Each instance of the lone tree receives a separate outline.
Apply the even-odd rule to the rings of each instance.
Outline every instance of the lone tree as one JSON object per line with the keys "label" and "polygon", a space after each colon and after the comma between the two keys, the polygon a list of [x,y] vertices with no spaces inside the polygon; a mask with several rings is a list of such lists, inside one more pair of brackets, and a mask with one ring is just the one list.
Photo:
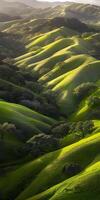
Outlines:
{"label": "lone tree", "polygon": [[0,137],[2,141],[3,141],[6,133],[11,132],[15,130],[16,130],[16,128],[14,124],[11,124],[7,122],[6,122],[2,124],[0,124],[0,136],[2,137]]}

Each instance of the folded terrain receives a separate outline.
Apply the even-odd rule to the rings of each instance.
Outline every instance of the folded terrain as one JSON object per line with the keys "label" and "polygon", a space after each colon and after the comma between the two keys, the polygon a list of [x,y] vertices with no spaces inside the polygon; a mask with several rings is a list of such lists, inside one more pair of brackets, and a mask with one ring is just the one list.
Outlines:
{"label": "folded terrain", "polygon": [[0,200],[67,200],[100,199],[100,136],[100,28],[99,24],[100,8],[96,6],[71,3],[60,5],[54,8],[43,9],[42,12],[31,12],[27,17],[0,24],[0,28],[0,111]]}

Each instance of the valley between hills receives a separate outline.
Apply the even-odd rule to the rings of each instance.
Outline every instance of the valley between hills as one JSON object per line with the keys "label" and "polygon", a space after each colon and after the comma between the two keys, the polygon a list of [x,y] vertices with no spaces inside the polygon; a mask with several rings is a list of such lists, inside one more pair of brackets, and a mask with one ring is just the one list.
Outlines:
{"label": "valley between hills", "polygon": [[6,13],[0,13],[0,200],[85,200],[100,200],[100,7],[87,4],[69,3],[54,6],[42,9],[38,8],[33,8],[25,5],[25,14],[19,3],[16,7],[21,8],[11,15],[6,3]]}

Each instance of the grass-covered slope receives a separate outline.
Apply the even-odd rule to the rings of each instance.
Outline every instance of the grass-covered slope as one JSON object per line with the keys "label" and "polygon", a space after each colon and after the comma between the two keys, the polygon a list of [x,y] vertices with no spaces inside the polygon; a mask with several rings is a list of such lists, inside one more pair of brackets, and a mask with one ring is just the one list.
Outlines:
{"label": "grass-covered slope", "polygon": [[96,35],[92,33],[84,34],[80,36],[78,32],[72,31],[73,36],[68,34],[68,30],[72,30],[64,27],[61,27],[45,34],[38,36],[38,38],[32,41],[26,46],[28,52],[22,56],[15,59],[15,63],[21,68],[30,69],[32,73],[37,72],[39,77],[38,80],[41,83],[48,89],[50,89],[57,94],[57,100],[58,104],[61,108],[62,113],[68,114],[75,110],[76,106],[77,106],[75,100],[73,96],[73,92],[76,87],[83,83],[90,82],[98,82],[100,75],[99,65],[100,67],[100,61],[96,59],[96,54],[95,56],[96,51],[94,47],[94,43],[96,44],[97,40]]}
{"label": "grass-covered slope", "polygon": [[100,199],[100,147],[100,80],[99,82],[100,74],[100,49],[99,14],[99,8],[95,6],[86,5],[70,3],[68,4],[42,10],[34,10],[34,13],[28,13],[28,18],[23,19],[1,25],[0,42],[0,46],[2,51],[0,55],[0,200],[82,200],[84,199],[89,200]]}
{"label": "grass-covered slope", "polygon": [[[5,164],[13,162],[17,162],[17,160],[23,160],[25,156],[26,157],[30,150],[28,146],[26,150],[25,144],[27,146],[27,141],[35,135],[42,133],[47,133],[52,125],[56,122],[55,120],[30,109],[24,106],[18,104],[10,103],[4,101],[0,101],[0,147],[0,160],[1,164]],[[12,127],[14,124],[14,128],[9,128],[10,127],[10,123]],[[1,127],[1,124],[3,124],[4,128]],[[8,126],[8,129],[9,130],[7,130],[5,126]]]}
{"label": "grass-covered slope", "polygon": [[35,130],[35,134],[37,131],[37,133],[41,131],[43,131],[45,132],[50,126],[51,125],[55,122],[54,120],[42,115],[43,114],[40,114],[25,107],[17,104],[9,103],[1,101],[0,102],[0,121],[1,123],[5,122],[9,122],[9,123],[11,122],[15,124],[16,124],[16,126],[22,127],[26,128],[24,127],[31,129],[29,128],[33,129],[33,133]]}
{"label": "grass-covered slope", "polygon": [[[95,182],[94,194],[96,193],[98,198],[99,193],[99,189],[96,191],[95,189],[98,185],[97,176],[100,173],[99,168],[99,154],[100,138],[100,134],[98,133],[94,135],[89,137],[69,146],[52,153],[46,155],[34,161],[28,163],[17,169],[13,172],[11,172],[3,178],[2,178],[0,182],[1,194],[3,194],[6,200],[8,196],[13,199],[14,191],[16,195],[16,191],[19,186],[19,196],[17,192],[17,197],[16,199],[20,200],[29,198],[30,197],[46,190],[48,192],[45,192],[35,197],[32,198],[35,199],[48,199],[52,197],[54,195],[53,199],[54,198],[56,198],[56,195],[59,194],[58,197],[57,196],[58,200],[62,194],[63,196],[64,200],[68,194],[68,199],[70,199],[70,195],[74,195],[73,198],[75,198],[76,194],[75,190],[76,192],[78,189],[78,195],[80,200],[82,194],[82,197],[85,194],[90,197],[91,193],[90,192],[91,188],[89,189],[87,193],[87,188],[91,184]],[[69,173],[64,171],[64,166],[68,166],[72,163],[77,163],[80,167],[80,173],[79,173],[71,178]],[[7,183],[9,179],[14,179],[13,183],[11,182],[8,187]],[[21,185],[23,185],[24,189],[22,193],[21,192]],[[48,190],[47,189],[55,185],[57,185],[55,187],[51,189]],[[80,191],[83,191],[83,193],[80,193]],[[59,195],[60,190],[61,192]],[[62,189],[65,188],[65,190]]]}
{"label": "grass-covered slope", "polygon": [[[68,200],[72,199],[71,198],[75,200],[78,199],[80,200],[85,198],[86,199],[88,200],[90,198],[93,200],[95,197],[95,199],[99,199],[100,197],[100,191],[97,187],[97,184],[100,184],[98,180],[98,178],[100,175],[100,163],[98,160],[96,163],[89,167],[81,174],[75,178],[71,178],[67,181],[63,182],[62,183],[55,186],[51,188],[45,192],[42,193],[31,198],[28,198],[28,200],[41,200],[45,199],[45,200],[49,198],[51,200],[58,200],[63,199],[61,200],[66,200],[66,197]],[[88,189],[88,193],[87,191]]]}

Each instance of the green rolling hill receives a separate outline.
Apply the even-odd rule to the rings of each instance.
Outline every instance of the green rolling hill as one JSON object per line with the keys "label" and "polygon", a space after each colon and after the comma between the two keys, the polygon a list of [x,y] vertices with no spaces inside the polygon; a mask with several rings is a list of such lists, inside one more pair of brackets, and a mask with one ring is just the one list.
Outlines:
{"label": "green rolling hill", "polygon": [[[15,104],[3,102],[1,100],[0,105],[0,116],[1,122],[6,122],[4,121],[12,122],[17,125],[20,126],[32,127],[34,131],[37,131],[41,130],[45,132],[45,128],[47,127],[47,128],[55,122],[53,119],[49,119],[48,117],[42,115],[22,106]],[[44,130],[41,129],[43,128]],[[35,130],[34,129],[35,127]]]}
{"label": "green rolling hill", "polygon": [[[77,192],[77,194],[80,200],[82,193],[80,192],[83,188],[83,195],[84,193],[84,189],[86,192],[90,184],[92,184],[90,180],[93,179],[93,183],[98,184],[98,180],[97,177],[100,173],[99,168],[99,152],[100,138],[100,134],[98,133],[96,134],[78,142],[72,145],[59,150],[53,153],[48,154],[40,159],[35,160],[28,163],[18,168],[14,171],[9,173],[6,177],[2,178],[0,183],[0,187],[2,190],[2,194],[3,192],[6,199],[9,194],[9,196],[11,195],[12,196],[14,190],[15,192],[18,187],[19,187],[19,191],[20,193],[20,188],[22,184],[24,185],[24,189],[22,193],[15,199],[26,199],[38,193],[42,192],[44,193],[39,194],[39,195],[33,197],[32,199],[50,199],[53,195],[55,199],[57,194],[64,195],[65,194],[65,197],[62,198],[65,199],[67,195],[71,196],[75,194],[76,194],[75,189]],[[69,177],[68,173],[63,171],[64,166],[68,167],[71,163],[78,163],[81,167],[80,173],[77,174],[73,177]],[[7,180],[12,179],[15,181],[7,186]],[[99,189],[96,194],[97,195],[99,195]],[[95,196],[95,187],[94,189],[93,187],[94,194]],[[86,156],[86,152],[88,152],[87,158]],[[64,194],[63,193],[64,188],[66,189],[65,190]],[[90,186],[90,192],[92,188]],[[58,199],[61,197],[58,195]],[[44,191],[44,187],[46,191],[45,192]],[[87,195],[91,195],[91,191],[90,194]]]}
{"label": "green rolling hill", "polygon": [[0,116],[0,200],[81,200],[85,199],[98,200],[100,199],[100,146],[100,58],[100,44],[99,7],[85,4],[66,3],[57,6],[44,9],[36,9],[25,6],[26,15],[22,14],[23,18],[5,22],[0,25]]}

